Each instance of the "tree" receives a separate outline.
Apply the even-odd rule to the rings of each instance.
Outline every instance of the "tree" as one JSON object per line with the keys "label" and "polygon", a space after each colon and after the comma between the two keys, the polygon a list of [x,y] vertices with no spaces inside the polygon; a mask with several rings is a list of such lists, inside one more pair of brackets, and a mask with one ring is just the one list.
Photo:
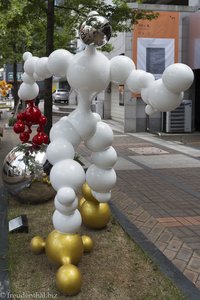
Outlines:
{"label": "tree", "polygon": [[[62,48],[69,49],[69,42],[75,38],[77,30],[90,11],[95,9],[101,15],[105,16],[111,23],[114,33],[118,31],[127,31],[131,30],[133,24],[137,23],[138,19],[151,19],[157,17],[151,12],[146,12],[139,10],[132,10],[128,5],[126,0],[113,0],[113,5],[106,4],[104,0],[16,0],[0,0],[0,51],[4,62],[12,62],[14,65],[14,75],[15,101],[17,101],[17,92],[16,63],[21,61],[23,51],[30,51],[39,56],[48,56],[55,49]],[[48,124],[46,128],[48,134],[52,124],[52,79],[45,80],[45,104],[44,108],[45,114],[48,120]]]}

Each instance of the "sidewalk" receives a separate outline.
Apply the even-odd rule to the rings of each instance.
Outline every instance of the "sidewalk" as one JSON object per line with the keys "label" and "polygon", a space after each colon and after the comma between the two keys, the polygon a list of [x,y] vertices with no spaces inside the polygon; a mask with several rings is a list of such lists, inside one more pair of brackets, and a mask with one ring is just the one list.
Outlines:
{"label": "sidewalk", "polygon": [[[122,127],[116,122],[108,120],[107,123],[111,126],[114,131],[114,141],[113,146],[116,150],[118,154],[118,160],[115,167],[117,174],[117,183],[112,192],[112,200],[111,207],[115,215],[122,225],[132,236],[136,242],[141,240],[143,244],[148,242],[148,247],[143,249],[148,252],[153,252],[154,257],[162,269],[168,270],[172,278],[179,280],[179,287],[186,288],[190,292],[184,291],[189,299],[200,299],[200,256],[200,146],[200,135],[189,135],[189,144],[194,147],[185,146],[178,141],[166,141],[167,137],[162,138],[152,134],[146,133],[123,133]],[[3,138],[0,144],[0,163],[2,164],[5,155],[15,146],[19,143],[18,136],[10,129],[5,129]],[[79,147],[78,151],[87,168],[90,163],[90,153],[83,143]],[[6,121],[3,117],[0,123]],[[122,224],[125,219],[126,227]],[[0,180],[0,187],[2,183]]]}

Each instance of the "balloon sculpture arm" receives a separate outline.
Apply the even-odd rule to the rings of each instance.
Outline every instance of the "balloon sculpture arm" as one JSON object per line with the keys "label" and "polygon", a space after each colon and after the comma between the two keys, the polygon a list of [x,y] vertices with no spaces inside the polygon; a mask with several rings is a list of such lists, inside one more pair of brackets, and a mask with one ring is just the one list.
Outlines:
{"label": "balloon sculpture arm", "polygon": [[92,195],[100,202],[108,202],[111,197],[111,190],[114,186],[116,182],[116,176],[115,172],[113,168],[117,160],[117,156],[116,152],[112,146],[113,138],[113,134],[112,130],[105,122],[99,121],[97,123],[96,130],[93,136],[88,139],[85,143],[88,149],[92,150],[92,158],[93,164],[88,169],[86,173],[86,180],[92,190]]}

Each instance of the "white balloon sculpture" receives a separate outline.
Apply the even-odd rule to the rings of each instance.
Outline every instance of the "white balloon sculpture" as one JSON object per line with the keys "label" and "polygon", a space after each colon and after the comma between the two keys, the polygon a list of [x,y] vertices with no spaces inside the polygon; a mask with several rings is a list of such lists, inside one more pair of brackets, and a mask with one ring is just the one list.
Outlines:
{"label": "white balloon sculpture", "polygon": [[[140,92],[142,98],[147,105],[145,109],[146,113],[150,115],[156,111],[167,111],[172,110],[179,106],[183,98],[183,91],[189,88],[193,81],[194,76],[192,70],[186,65],[180,63],[171,65],[167,67],[163,74],[162,79],[156,80],[153,75],[142,70],[136,70],[134,62],[129,58],[125,56],[117,56],[109,60],[103,53],[96,50],[98,43],[85,41],[86,35],[84,31],[85,27],[80,28],[80,35],[86,46],[85,50],[75,55],[63,49],[56,50],[48,57],[37,58],[28,52],[24,53],[23,57],[25,61],[24,66],[23,82],[20,87],[19,92],[19,96],[22,100],[33,99],[37,96],[39,90],[36,81],[45,79],[53,75],[58,76],[66,76],[67,80],[72,88],[78,92],[80,96],[80,100],[76,109],[69,116],[62,117],[58,122],[54,124],[50,132],[50,143],[46,152],[48,159],[53,166],[50,175],[50,180],[53,187],[57,192],[55,199],[55,211],[53,215],[53,224],[55,229],[62,233],[77,233],[81,224],[81,216],[77,208],[78,203],[76,193],[86,180],[92,191],[92,195],[100,202],[108,202],[111,197],[111,190],[114,186],[116,182],[116,176],[113,166],[115,165],[117,158],[116,152],[112,146],[113,138],[113,133],[111,128],[107,124],[103,122],[98,114],[92,112],[90,108],[91,102],[94,96],[103,90],[105,90],[110,82],[117,84],[127,84],[128,88],[133,92]],[[92,157],[93,163],[87,170],[86,175],[81,165],[74,160],[75,149],[79,145],[82,140],[88,149],[92,151]],[[88,16],[88,20],[94,18],[94,14]],[[95,14],[96,18],[103,18]]]}

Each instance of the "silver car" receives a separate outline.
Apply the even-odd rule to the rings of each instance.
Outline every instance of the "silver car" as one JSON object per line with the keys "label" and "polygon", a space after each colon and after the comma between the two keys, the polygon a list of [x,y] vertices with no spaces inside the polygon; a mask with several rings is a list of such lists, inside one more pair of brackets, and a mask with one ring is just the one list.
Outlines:
{"label": "silver car", "polygon": [[63,89],[58,89],[54,91],[52,95],[53,101],[55,103],[69,103],[69,92],[67,90]]}

